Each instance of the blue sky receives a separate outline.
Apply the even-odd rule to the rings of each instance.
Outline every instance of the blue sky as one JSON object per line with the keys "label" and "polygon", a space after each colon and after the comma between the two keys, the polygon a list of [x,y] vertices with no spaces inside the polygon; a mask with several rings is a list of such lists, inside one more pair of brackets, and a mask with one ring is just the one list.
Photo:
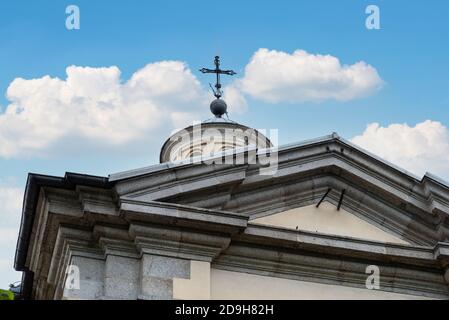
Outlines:
{"label": "blue sky", "polygon": [[[212,79],[197,72],[200,67],[210,67],[214,56],[220,54],[224,68],[232,68],[242,77],[251,58],[261,47],[291,54],[299,48],[313,54],[330,55],[339,59],[342,65],[351,65],[361,60],[375,68],[384,83],[381,89],[367,96],[343,101],[334,100],[271,103],[252,95],[246,97],[248,106],[245,112],[230,114],[231,119],[256,128],[279,128],[279,143],[283,144],[324,135],[336,131],[343,137],[350,139],[363,133],[369,123],[378,123],[382,127],[406,123],[411,127],[428,120],[442,124],[436,129],[443,137],[411,146],[425,147],[424,153],[446,145],[446,130],[449,125],[449,63],[448,24],[449,5],[448,1],[342,1],[132,1],[17,1],[0,2],[0,116],[11,102],[6,96],[7,89],[15,78],[33,79],[48,76],[66,79],[66,69],[69,65],[96,67],[117,66],[121,71],[121,81],[125,82],[138,70],[150,63],[167,60],[184,61],[205,89]],[[0,157],[0,187],[23,189],[28,171],[62,176],[67,171],[102,175],[157,163],[159,150],[172,128],[168,125],[149,138],[145,151],[133,152],[118,146],[114,152],[88,152],[78,145],[75,153],[67,153],[55,147],[46,155],[31,153]],[[370,3],[380,7],[381,30],[368,30],[365,26],[365,9]],[[81,30],[65,29],[66,8],[70,3],[80,7]],[[445,155],[438,154],[428,162],[420,163],[418,167],[425,165],[446,177]],[[2,246],[0,250],[0,260],[12,259],[14,246]],[[0,278],[0,288],[17,279],[18,275],[10,273]],[[377,144],[367,142],[364,146],[375,150],[384,142],[375,140]],[[398,155],[388,160],[401,164],[408,162]],[[186,88],[179,87],[179,95],[183,95]],[[401,131],[415,136],[416,131]],[[4,228],[15,228],[12,222]],[[76,146],[76,139],[68,140]]]}

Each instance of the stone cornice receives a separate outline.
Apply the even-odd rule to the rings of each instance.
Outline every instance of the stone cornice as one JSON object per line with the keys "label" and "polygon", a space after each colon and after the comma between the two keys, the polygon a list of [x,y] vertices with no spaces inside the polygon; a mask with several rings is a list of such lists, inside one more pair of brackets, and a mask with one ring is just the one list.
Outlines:
{"label": "stone cornice", "polygon": [[[335,135],[325,137],[306,142],[278,148],[279,170],[275,176],[263,176],[257,174],[259,165],[234,165],[235,173],[243,172],[244,181],[242,183],[243,188],[263,183],[290,177],[308,172],[330,170],[339,175],[343,172],[357,178],[359,183],[371,185],[373,189],[378,189],[416,207],[429,212],[449,214],[449,187],[428,173],[420,180],[408,172],[393,165],[375,156],[355,145]],[[190,185],[190,188],[179,188],[183,184],[188,184],[193,176],[200,188],[204,188],[204,184],[198,183],[202,172],[207,172],[207,166],[218,175],[222,174],[220,170],[228,167],[219,165],[209,166],[202,164],[168,163],[126,173],[110,175],[111,181],[115,181],[119,195],[132,191],[127,189],[131,181],[143,180],[148,179],[153,181],[152,185],[168,190],[175,187],[177,196],[195,191],[195,185]],[[163,192],[159,189],[153,189],[135,182],[135,186],[140,185],[145,191],[152,200],[171,196],[171,192]],[[211,177],[206,173],[203,178],[206,180]]]}
{"label": "stone cornice", "polygon": [[347,237],[339,236],[296,230],[252,224],[250,223],[243,233],[233,238],[234,241],[287,249],[304,250],[312,252],[342,256],[349,258],[358,258],[369,259],[373,261],[387,261],[412,265],[432,267],[436,268],[440,267],[440,262],[446,261],[449,256],[449,245],[445,243],[438,243],[435,247],[425,246],[414,246],[379,242]]}
{"label": "stone cornice", "polygon": [[[439,242],[435,248],[382,243],[351,238],[256,225],[247,222],[247,215],[158,202],[141,203],[134,201],[124,201],[120,208],[120,214],[129,224],[103,224],[101,217],[104,213],[86,212],[81,219],[90,220],[91,228],[87,229],[72,225],[60,225],[54,249],[46,247],[47,251],[53,252],[48,275],[48,282],[53,285],[63,282],[65,269],[72,255],[79,255],[104,260],[106,256],[113,255],[138,259],[144,254],[157,255],[210,262],[218,268],[302,280],[361,287],[366,276],[362,269],[367,263],[381,265],[382,277],[388,284],[385,290],[395,292],[422,295],[441,298],[447,295],[443,274],[448,262],[449,253],[448,244]],[[55,296],[61,295],[61,288],[55,288]],[[131,207],[122,206],[125,203]]]}
{"label": "stone cornice", "polygon": [[134,242],[141,253],[153,254],[195,260],[210,262],[229,246],[231,239],[228,235],[222,234],[203,233],[197,230],[192,230],[177,228],[136,224],[131,224],[129,230],[129,234],[134,238]]}
{"label": "stone cornice", "polygon": [[141,221],[165,223],[176,225],[193,226],[197,228],[210,228],[214,230],[220,230],[224,232],[230,232],[234,233],[245,228],[249,217],[246,214],[199,208],[176,204],[153,201],[147,202],[125,199],[121,199],[119,207],[122,214],[127,220],[134,221]]}
{"label": "stone cornice", "polygon": [[129,198],[147,201],[157,200],[181,194],[204,189],[212,188],[216,186],[239,183],[245,179],[245,171],[238,167],[229,166],[225,167],[220,167],[220,165],[212,165],[204,167],[197,171],[198,168],[192,168],[183,172],[176,172],[163,176],[150,176],[132,180],[128,180],[120,184],[116,185],[115,190],[121,198]]}
{"label": "stone cornice", "polygon": [[334,285],[341,285],[366,289],[367,267],[373,265],[378,267],[380,271],[380,290],[390,292],[441,299],[449,299],[449,289],[444,277],[444,270],[425,267],[416,267],[412,268],[400,263],[371,260],[362,258],[356,259],[349,259],[343,256],[314,253],[303,250],[293,250],[256,246],[237,242],[232,245],[219,257],[213,263],[212,267],[231,271],[255,274],[264,276],[275,277]]}

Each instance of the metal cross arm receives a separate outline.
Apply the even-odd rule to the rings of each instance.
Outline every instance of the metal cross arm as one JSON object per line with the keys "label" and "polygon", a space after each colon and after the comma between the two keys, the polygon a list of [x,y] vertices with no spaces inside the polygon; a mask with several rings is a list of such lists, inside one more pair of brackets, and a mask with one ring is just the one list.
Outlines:
{"label": "metal cross arm", "polygon": [[215,73],[222,74],[231,75],[231,76],[236,74],[237,73],[232,70],[223,70],[217,69],[219,70],[213,69],[202,68],[202,69],[198,70],[201,71],[203,73]]}
{"label": "metal cross arm", "polygon": [[222,95],[220,79],[220,74],[230,75],[231,76],[236,74],[237,73],[232,70],[221,70],[220,67],[220,61],[219,56],[216,56],[214,60],[215,68],[216,69],[211,69],[203,68],[199,70],[200,72],[205,73],[215,73],[216,75],[216,82],[215,86],[216,90],[212,89],[214,93],[214,95],[217,99],[221,97]]}

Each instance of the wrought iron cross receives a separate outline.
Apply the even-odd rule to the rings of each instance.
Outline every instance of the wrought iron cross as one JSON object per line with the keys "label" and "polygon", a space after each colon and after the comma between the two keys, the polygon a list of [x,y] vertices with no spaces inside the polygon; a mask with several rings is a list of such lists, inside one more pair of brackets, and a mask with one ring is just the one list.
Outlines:
{"label": "wrought iron cross", "polygon": [[200,72],[205,73],[215,73],[216,75],[216,82],[215,86],[216,90],[214,90],[211,85],[211,87],[215,96],[218,100],[222,95],[220,79],[220,74],[222,74],[231,75],[231,76],[236,74],[237,73],[232,70],[221,70],[220,67],[220,60],[219,56],[215,56],[214,62],[215,66],[215,69],[211,69],[203,68],[199,70]]}

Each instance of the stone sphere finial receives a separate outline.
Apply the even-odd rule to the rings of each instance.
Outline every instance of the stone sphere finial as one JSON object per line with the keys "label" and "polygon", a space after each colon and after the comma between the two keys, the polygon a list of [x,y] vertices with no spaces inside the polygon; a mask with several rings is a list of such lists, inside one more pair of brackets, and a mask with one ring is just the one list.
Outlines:
{"label": "stone sphere finial", "polygon": [[217,98],[211,102],[210,107],[211,112],[216,116],[214,117],[221,118],[227,111],[227,105],[225,101],[219,98]]}

